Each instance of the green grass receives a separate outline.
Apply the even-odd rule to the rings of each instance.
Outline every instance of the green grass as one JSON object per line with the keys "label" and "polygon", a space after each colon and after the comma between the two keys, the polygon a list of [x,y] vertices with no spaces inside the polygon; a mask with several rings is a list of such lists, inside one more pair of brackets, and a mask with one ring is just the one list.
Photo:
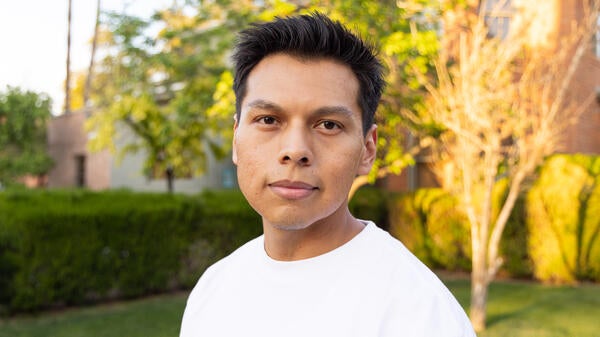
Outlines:
{"label": "green grass", "polygon": [[[491,288],[488,306],[488,329],[478,337],[600,337],[600,285],[583,285],[576,287],[551,287],[533,283],[500,281],[493,284]],[[37,316],[23,316],[0,321],[0,337],[34,337],[40,336],[80,337],[120,336],[137,337],[177,337],[187,294],[157,296],[147,299],[41,314]],[[469,285],[467,280],[448,280],[446,283],[465,308],[469,300]]]}
{"label": "green grass", "polygon": [[[587,284],[578,286],[547,286],[540,284],[525,282],[498,281],[492,284],[488,300],[487,330],[477,335],[481,337],[600,337],[600,285]],[[453,280],[445,282],[466,310],[469,302],[469,282],[462,280]]]}
{"label": "green grass", "polygon": [[117,336],[138,337],[177,337],[179,332],[179,325],[188,293],[180,294],[163,295],[145,299],[132,301],[115,303],[97,306],[42,314],[38,316],[13,318],[0,321],[0,337],[113,337]]}

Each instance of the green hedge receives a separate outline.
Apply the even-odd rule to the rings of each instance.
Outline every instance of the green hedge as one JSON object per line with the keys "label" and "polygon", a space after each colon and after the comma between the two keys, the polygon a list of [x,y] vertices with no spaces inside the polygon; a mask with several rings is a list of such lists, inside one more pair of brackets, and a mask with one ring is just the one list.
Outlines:
{"label": "green hedge", "polygon": [[389,214],[387,201],[389,198],[389,194],[380,189],[369,186],[366,186],[359,189],[349,202],[349,209],[352,214],[359,219],[372,221],[379,227],[388,230],[389,228]]}
{"label": "green hedge", "polygon": [[600,156],[569,155],[555,155],[549,159],[540,171],[539,177],[528,196],[528,211],[529,249],[534,262],[534,271],[536,278],[544,281],[560,283],[570,283],[579,280],[587,280],[600,281]]}
{"label": "green hedge", "polygon": [[470,270],[470,235],[468,224],[463,214],[458,210],[456,200],[447,193],[440,189],[420,189],[413,193],[397,194],[392,197],[389,203],[390,213],[390,233],[401,241],[418,257],[426,264],[433,268],[442,268],[450,270]]}
{"label": "green hedge", "polygon": [[261,233],[260,219],[245,202],[239,192],[220,192],[191,197],[178,195],[146,194],[118,191],[97,193],[85,191],[16,191],[0,193],[0,310],[5,312],[37,310],[53,306],[89,303],[114,298],[129,298],[179,288],[190,288],[205,268],[243,243]]}
{"label": "green hedge", "polygon": [[[572,155],[556,155],[549,158],[541,168],[533,186],[519,197],[503,233],[500,250],[504,260],[501,273],[513,277],[533,277],[544,282],[569,283],[580,281],[600,282],[600,156]],[[456,200],[444,191],[437,189],[422,189],[412,193],[392,195],[389,202],[390,233],[402,241],[411,251],[432,268],[470,270],[470,250],[468,220],[458,209]],[[500,202],[506,197],[507,190],[506,181],[501,180],[495,185],[493,217],[498,214]]]}

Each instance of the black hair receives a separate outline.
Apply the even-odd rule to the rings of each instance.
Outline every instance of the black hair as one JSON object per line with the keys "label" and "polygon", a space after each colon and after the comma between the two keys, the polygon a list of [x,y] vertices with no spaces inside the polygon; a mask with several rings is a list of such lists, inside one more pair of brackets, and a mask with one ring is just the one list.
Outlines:
{"label": "black hair", "polygon": [[271,54],[282,53],[305,59],[322,58],[337,61],[350,67],[359,82],[358,104],[362,111],[363,132],[366,133],[374,123],[374,117],[385,83],[383,77],[383,64],[377,59],[375,48],[345,27],[339,21],[333,21],[323,14],[316,12],[310,14],[278,18],[271,22],[254,24],[249,28],[240,32],[232,57],[235,71],[233,88],[236,96],[236,116],[240,117],[241,103],[246,93],[247,76],[262,59]]}

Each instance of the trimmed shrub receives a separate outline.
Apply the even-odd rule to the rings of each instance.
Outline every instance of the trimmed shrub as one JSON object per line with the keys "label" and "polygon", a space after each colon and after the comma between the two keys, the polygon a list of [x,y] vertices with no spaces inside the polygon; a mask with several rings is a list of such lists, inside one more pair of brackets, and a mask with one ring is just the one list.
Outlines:
{"label": "trimmed shrub", "polygon": [[[526,211],[525,198],[526,192],[521,193],[516,202],[505,226],[500,243],[499,250],[503,260],[503,264],[500,271],[504,276],[523,278],[530,278],[532,274],[531,258],[527,249],[527,242]],[[492,218],[495,222],[508,195],[508,179],[500,179],[494,186],[492,198]]]}
{"label": "trimmed shrub", "polygon": [[[421,189],[411,193],[399,194],[390,200],[389,210],[390,214],[390,233],[399,239],[418,257],[430,267],[449,270],[458,270],[469,271],[471,267],[471,256],[470,225],[467,218],[460,210],[458,202],[453,196],[441,189]],[[525,211],[524,199],[520,198],[517,202],[503,234],[500,246],[500,250],[504,260],[502,273],[514,277],[529,277],[533,274],[530,259],[527,249],[527,232],[525,224]],[[496,184],[493,197],[493,218],[498,217],[500,202],[506,198],[507,190],[507,182],[502,180]]]}
{"label": "trimmed shrub", "polygon": [[542,281],[558,283],[572,283],[578,280],[589,280],[600,281],[600,156],[556,155],[549,158],[541,169],[538,178],[528,196],[528,209],[529,249],[534,262],[534,276]]}
{"label": "trimmed shrub", "polygon": [[0,192],[0,311],[6,312],[39,310],[53,306],[89,303],[115,298],[128,298],[192,286],[206,267],[261,232],[260,219],[246,203],[239,192],[215,192],[194,196],[136,193],[124,191],[93,192],[87,191],[19,191]]}
{"label": "trimmed shrub", "polygon": [[387,230],[389,227],[389,217],[387,201],[387,193],[378,188],[370,187],[363,187],[358,190],[349,203],[349,208],[351,212],[356,218],[373,221],[379,227]]}
{"label": "trimmed shrub", "polygon": [[192,224],[187,250],[183,258],[184,262],[180,277],[182,284],[186,287],[192,287],[206,268],[218,260],[229,254],[248,241],[262,234],[262,222],[260,217],[249,205],[240,191],[236,190],[225,190],[221,191],[206,191],[197,198],[197,202],[200,212],[199,221]]}
{"label": "trimmed shrub", "polygon": [[443,268],[449,270],[470,270],[470,231],[464,215],[457,210],[457,201],[446,192],[440,189],[420,189],[413,193],[399,194],[392,198],[389,205],[390,217],[390,233],[401,241],[418,257],[431,268]]}
{"label": "trimmed shrub", "polygon": [[504,230],[500,244],[500,252],[503,258],[504,262],[502,266],[501,272],[508,276],[518,278],[531,278],[533,275],[533,269],[531,257],[528,248],[528,232],[526,222],[526,210],[525,197],[526,193],[520,195],[511,214]]}

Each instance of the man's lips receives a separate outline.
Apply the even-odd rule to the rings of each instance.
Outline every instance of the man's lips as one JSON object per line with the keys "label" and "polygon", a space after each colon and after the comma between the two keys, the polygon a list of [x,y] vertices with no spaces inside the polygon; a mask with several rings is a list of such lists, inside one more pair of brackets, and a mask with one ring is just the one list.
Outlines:
{"label": "man's lips", "polygon": [[311,185],[311,184],[299,181],[282,180],[267,184],[269,188],[277,195],[285,199],[294,200],[305,198],[311,195],[314,191],[318,190],[318,187]]}

